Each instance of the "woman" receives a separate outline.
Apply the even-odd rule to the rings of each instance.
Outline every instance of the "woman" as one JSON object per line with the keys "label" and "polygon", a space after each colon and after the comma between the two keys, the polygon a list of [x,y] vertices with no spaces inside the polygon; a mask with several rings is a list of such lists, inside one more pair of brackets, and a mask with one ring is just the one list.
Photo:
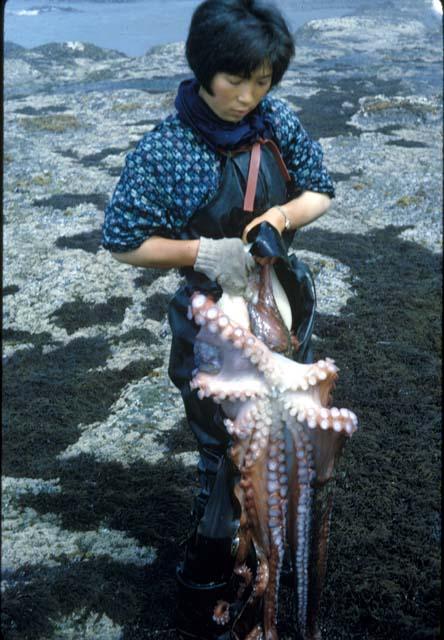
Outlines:
{"label": "woman", "polygon": [[[119,261],[140,267],[179,268],[187,280],[170,303],[169,316],[173,336],[169,372],[172,380],[181,391],[188,421],[198,441],[200,490],[194,509],[196,527],[189,540],[184,562],[177,571],[180,589],[178,630],[182,638],[230,639],[229,624],[221,626],[212,621],[212,613],[217,600],[233,600],[231,575],[236,546],[239,511],[232,492],[237,473],[225,455],[230,442],[220,408],[209,399],[200,400],[188,385],[195,365],[194,342],[198,328],[186,317],[190,296],[196,290],[211,292],[216,299],[223,293],[246,295],[247,276],[255,260],[245,249],[246,235],[256,225],[266,220],[282,235],[288,249],[295,231],[321,216],[328,208],[335,189],[323,165],[321,147],[307,136],[292,108],[266,94],[280,81],[294,53],[293,40],[281,14],[273,5],[257,0],[205,0],[194,11],[186,44],[186,57],[195,77],[180,84],[175,104],[177,111],[144,136],[134,151],[127,156],[125,168],[104,217],[103,244]],[[291,179],[288,183],[272,145],[264,143],[252,215],[243,209],[252,144],[258,140],[275,142]]]}

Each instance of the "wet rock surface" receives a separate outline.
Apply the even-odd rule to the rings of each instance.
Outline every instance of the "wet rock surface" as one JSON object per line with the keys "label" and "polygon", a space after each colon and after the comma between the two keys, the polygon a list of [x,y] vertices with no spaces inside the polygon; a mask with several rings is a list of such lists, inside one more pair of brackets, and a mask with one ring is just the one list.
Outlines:
{"label": "wet rock surface", "polygon": [[[8,42],[5,51],[4,159],[3,388],[4,411],[2,632],[8,640],[75,638],[113,639],[173,638],[174,572],[187,533],[195,476],[196,449],[185,423],[179,394],[167,378],[169,335],[165,322],[168,300],[181,281],[177,273],[133,268],[117,262],[99,246],[103,209],[113,190],[127,154],[145,132],[172,111],[176,86],[188,73],[181,43],[159,47],[138,59],[83,43],[53,44],[28,50]],[[343,18],[310,22],[296,33],[297,56],[276,94],[290,102],[313,137],[321,139],[327,164],[336,181],[337,195],[328,214],[297,234],[293,250],[310,265],[316,278],[319,309],[315,340],[317,357],[333,356],[341,370],[334,401],[357,412],[363,429],[350,442],[339,468],[322,623],[324,640],[434,640],[438,638],[440,509],[439,493],[441,312],[442,32],[439,20],[431,18],[422,2],[411,1],[370,9],[364,8]],[[291,623],[295,603],[285,587],[281,594],[281,638],[297,638]]]}

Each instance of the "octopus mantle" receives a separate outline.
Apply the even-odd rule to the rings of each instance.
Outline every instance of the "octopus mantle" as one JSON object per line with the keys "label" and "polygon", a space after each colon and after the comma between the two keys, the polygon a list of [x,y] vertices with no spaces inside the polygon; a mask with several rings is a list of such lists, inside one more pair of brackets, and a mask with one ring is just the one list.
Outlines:
{"label": "octopus mantle", "polygon": [[[229,454],[240,471],[241,479],[234,492],[241,506],[240,542],[234,571],[244,580],[244,588],[252,583],[250,604],[261,598],[263,603],[263,617],[260,624],[236,637],[251,640],[257,639],[276,640],[278,589],[285,553],[288,548],[293,568],[298,629],[304,640],[319,640],[318,611],[325,576],[329,527],[332,505],[334,467],[346,441],[357,428],[357,417],[347,409],[329,408],[331,391],[337,378],[337,368],[330,358],[311,364],[301,364],[273,351],[250,331],[250,318],[246,300],[223,295],[218,303],[200,293],[194,295],[189,312],[200,327],[196,345],[198,366],[191,384],[201,398],[210,397],[221,406],[226,416],[225,425],[234,442]],[[229,622],[228,603],[220,602],[214,612],[214,620],[223,626]],[[252,542],[255,548],[258,565],[254,578],[245,563]]]}

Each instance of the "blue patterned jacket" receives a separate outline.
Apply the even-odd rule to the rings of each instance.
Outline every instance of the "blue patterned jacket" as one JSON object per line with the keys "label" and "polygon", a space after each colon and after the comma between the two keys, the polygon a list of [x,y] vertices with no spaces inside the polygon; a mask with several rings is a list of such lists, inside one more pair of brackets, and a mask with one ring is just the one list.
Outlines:
{"label": "blue patterned jacket", "polygon": [[[178,238],[195,212],[211,200],[217,191],[222,173],[221,156],[209,148],[192,129],[182,123],[176,114],[168,117],[140,140],[134,151],[127,155],[125,166],[110,202],[106,209],[101,241],[105,248],[114,252],[125,252],[139,247],[144,240],[153,235],[158,235],[170,238]],[[302,126],[294,110],[281,100],[267,96],[261,101],[261,108],[265,118],[270,124],[288,170],[298,191],[309,190],[334,196],[334,189],[332,181],[322,162],[323,156],[321,146],[310,138]]]}

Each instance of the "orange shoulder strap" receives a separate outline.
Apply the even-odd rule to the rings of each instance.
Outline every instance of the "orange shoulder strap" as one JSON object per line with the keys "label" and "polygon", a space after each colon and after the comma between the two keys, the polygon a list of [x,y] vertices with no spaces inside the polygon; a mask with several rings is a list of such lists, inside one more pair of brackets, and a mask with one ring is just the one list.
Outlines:
{"label": "orange shoulder strap", "polygon": [[252,212],[254,209],[254,203],[256,192],[261,156],[261,142],[256,142],[253,146],[251,152],[247,183],[243,207],[245,211]]}
{"label": "orange shoulder strap", "polygon": [[252,212],[254,209],[254,202],[256,193],[258,177],[261,159],[261,145],[268,145],[271,149],[280,170],[286,182],[289,182],[291,179],[284,161],[276,144],[271,140],[263,140],[261,139],[252,146],[251,150],[250,161],[243,207],[245,211]]}

